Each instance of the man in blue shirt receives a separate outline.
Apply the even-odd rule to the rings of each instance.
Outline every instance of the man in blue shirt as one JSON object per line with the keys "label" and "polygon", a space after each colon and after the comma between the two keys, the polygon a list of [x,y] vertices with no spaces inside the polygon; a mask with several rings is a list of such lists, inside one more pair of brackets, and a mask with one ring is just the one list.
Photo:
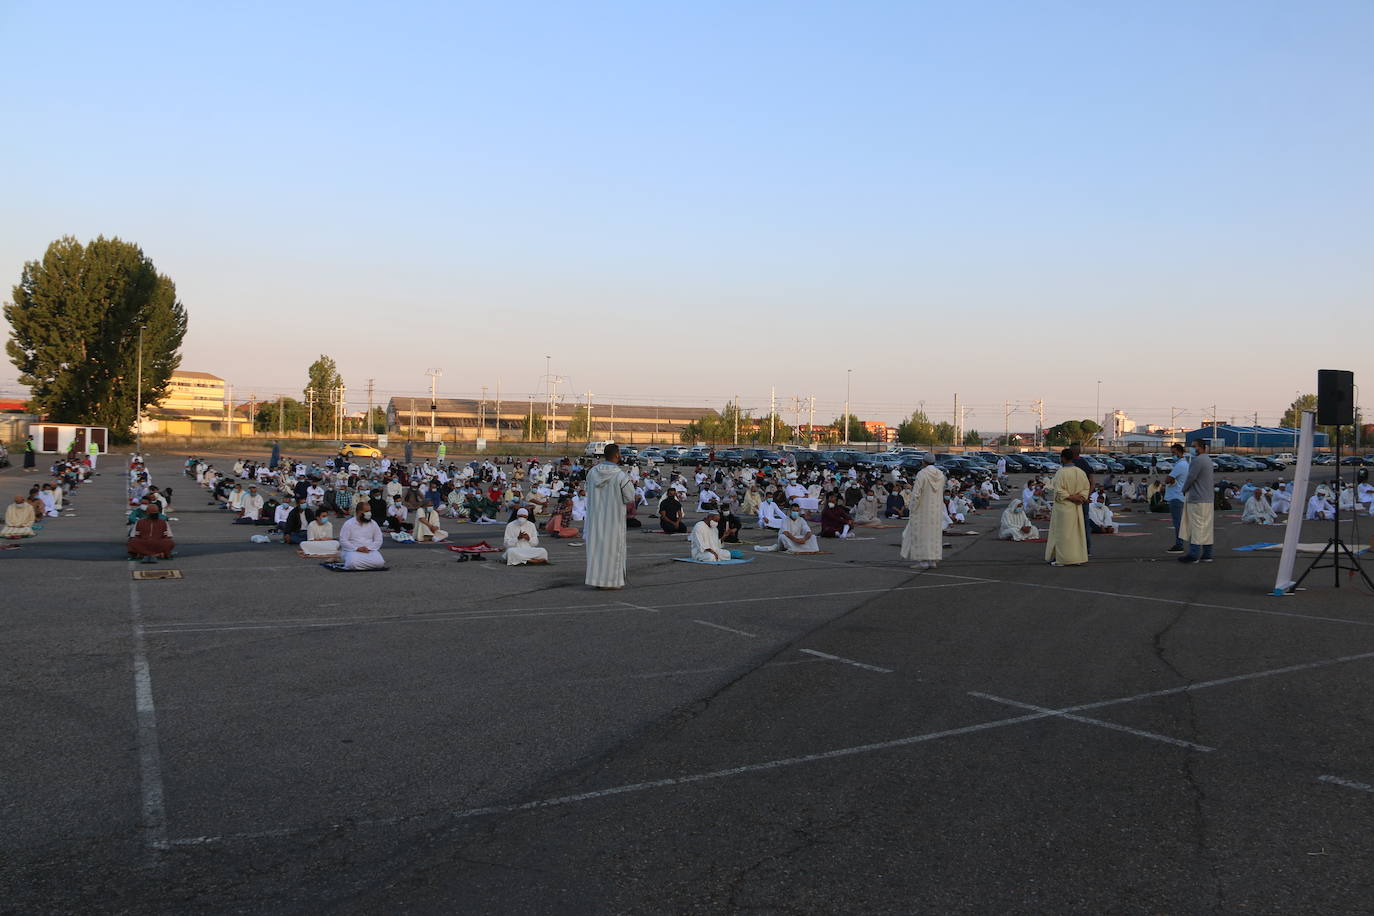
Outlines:
{"label": "man in blue shirt", "polygon": [[1165,497],[1169,507],[1175,533],[1175,543],[1166,551],[1170,553],[1183,553],[1185,549],[1179,534],[1184,508],[1184,488],[1187,483],[1189,462],[1183,445],[1175,443],[1171,448],[1173,455],[1173,465],[1170,473],[1166,478]]}

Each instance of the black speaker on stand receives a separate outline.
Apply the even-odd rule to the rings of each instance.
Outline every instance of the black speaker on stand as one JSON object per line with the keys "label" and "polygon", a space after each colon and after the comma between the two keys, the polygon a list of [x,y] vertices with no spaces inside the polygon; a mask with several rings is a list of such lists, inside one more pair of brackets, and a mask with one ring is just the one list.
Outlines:
{"label": "black speaker on stand", "polygon": [[1294,583],[1289,592],[1294,591],[1314,569],[1333,568],[1335,587],[1340,588],[1340,571],[1345,568],[1353,573],[1358,572],[1370,588],[1374,590],[1374,583],[1363,569],[1356,556],[1340,537],[1341,467],[1341,426],[1355,424],[1353,372],[1346,370],[1318,370],[1318,387],[1317,424],[1335,427],[1336,447],[1335,451],[1336,485],[1333,535],[1310,565]]}

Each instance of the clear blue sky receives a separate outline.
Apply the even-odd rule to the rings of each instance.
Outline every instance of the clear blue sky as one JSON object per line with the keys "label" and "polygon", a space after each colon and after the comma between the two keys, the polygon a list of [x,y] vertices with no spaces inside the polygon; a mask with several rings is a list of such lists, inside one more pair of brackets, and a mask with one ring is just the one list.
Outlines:
{"label": "clear blue sky", "polygon": [[772,385],[781,397],[817,395],[828,420],[844,399],[845,369],[852,369],[856,411],[894,420],[922,400],[936,419],[959,391],[975,428],[1001,428],[1003,400],[1047,399],[1050,420],[1093,415],[1100,378],[1103,404],[1157,421],[1173,406],[1275,418],[1297,389],[1312,390],[1316,367],[1368,368],[1374,318],[1374,2],[1276,3],[1194,3],[622,3],[381,4],[9,3],[0,8],[6,50],[0,275],[5,291],[56,236],[116,235],[137,242],[175,280],[192,319],[183,365],[228,377],[239,393],[300,393],[307,364],[321,351],[336,357],[354,395],[371,376],[387,394],[425,390],[425,367],[442,367],[441,393],[459,395],[497,384],[512,398],[534,391],[548,353],[573,388],[603,397],[765,405]]}

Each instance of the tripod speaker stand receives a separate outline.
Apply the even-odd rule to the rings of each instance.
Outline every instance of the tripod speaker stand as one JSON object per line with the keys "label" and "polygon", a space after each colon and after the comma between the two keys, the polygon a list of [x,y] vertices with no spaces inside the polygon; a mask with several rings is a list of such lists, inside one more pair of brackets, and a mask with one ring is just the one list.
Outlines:
{"label": "tripod speaker stand", "polygon": [[[1335,588],[1341,587],[1340,572],[1343,569],[1359,573],[1369,587],[1374,591],[1374,583],[1363,569],[1357,557],[1342,540],[1340,530],[1341,508],[1341,447],[1340,434],[1341,428],[1338,424],[1335,429],[1336,439],[1335,465],[1336,471],[1336,485],[1333,533],[1319,554],[1291,587],[1289,591],[1296,591],[1306,577],[1316,569],[1333,568]],[[1295,506],[1293,511],[1304,511],[1300,508]]]}

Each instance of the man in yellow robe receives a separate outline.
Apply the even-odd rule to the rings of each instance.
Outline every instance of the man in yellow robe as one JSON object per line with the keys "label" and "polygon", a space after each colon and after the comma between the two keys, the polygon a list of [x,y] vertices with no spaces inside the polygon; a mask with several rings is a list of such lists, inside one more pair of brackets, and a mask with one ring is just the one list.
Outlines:
{"label": "man in yellow robe", "polygon": [[1051,483],[1054,496],[1046,552],[1046,561],[1055,566],[1081,565],[1088,561],[1087,546],[1083,506],[1089,502],[1090,483],[1086,474],[1074,464],[1072,451],[1066,448],[1061,453],[1061,467]]}

